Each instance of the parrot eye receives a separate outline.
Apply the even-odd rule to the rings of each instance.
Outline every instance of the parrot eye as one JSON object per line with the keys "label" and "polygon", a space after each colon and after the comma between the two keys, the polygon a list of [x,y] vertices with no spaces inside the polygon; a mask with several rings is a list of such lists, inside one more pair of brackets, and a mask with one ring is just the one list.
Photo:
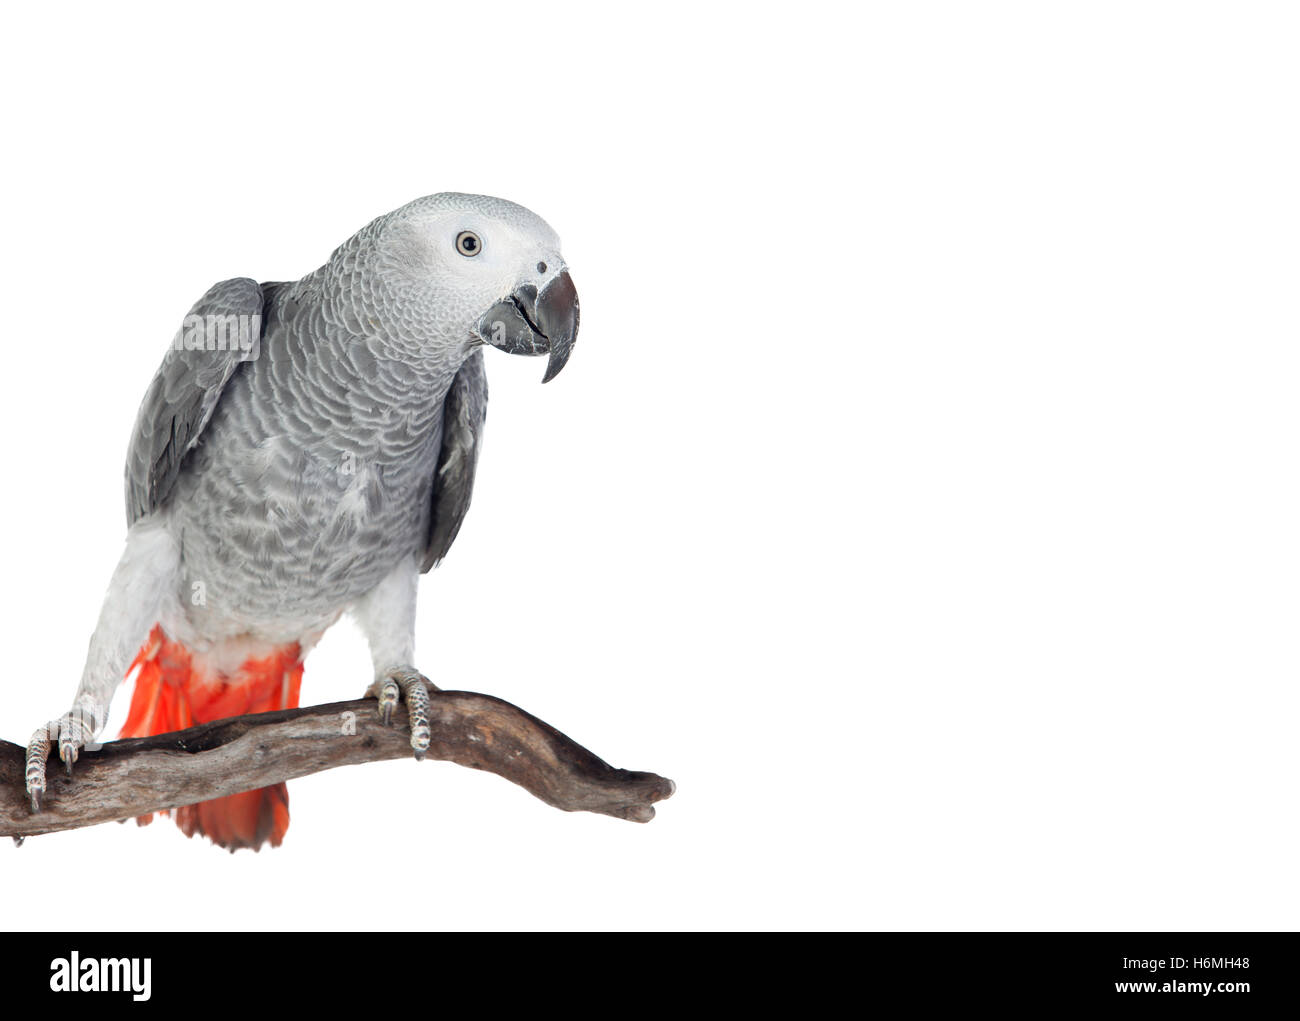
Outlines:
{"label": "parrot eye", "polygon": [[456,238],[455,245],[458,252],[464,256],[469,257],[477,256],[480,252],[482,245],[480,239],[474,232],[466,230],[459,233]]}

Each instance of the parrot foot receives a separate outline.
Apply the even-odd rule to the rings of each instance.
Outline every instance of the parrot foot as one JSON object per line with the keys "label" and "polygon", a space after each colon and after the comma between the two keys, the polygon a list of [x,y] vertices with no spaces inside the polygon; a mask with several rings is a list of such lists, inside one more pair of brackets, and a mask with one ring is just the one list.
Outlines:
{"label": "parrot foot", "polygon": [[440,690],[414,667],[401,667],[390,671],[367,689],[366,696],[378,698],[380,719],[385,726],[391,726],[393,712],[400,699],[404,699],[408,709],[411,736],[410,743],[417,761],[424,759],[431,741],[431,730],[429,719],[430,691]]}
{"label": "parrot foot", "polygon": [[89,698],[81,698],[73,709],[37,730],[32,736],[27,748],[25,774],[26,789],[33,813],[39,813],[42,809],[47,787],[47,762],[51,745],[57,743],[60,758],[65,766],[66,773],[70,778],[81,749],[89,746],[94,748],[94,735],[107,716],[107,707]]}

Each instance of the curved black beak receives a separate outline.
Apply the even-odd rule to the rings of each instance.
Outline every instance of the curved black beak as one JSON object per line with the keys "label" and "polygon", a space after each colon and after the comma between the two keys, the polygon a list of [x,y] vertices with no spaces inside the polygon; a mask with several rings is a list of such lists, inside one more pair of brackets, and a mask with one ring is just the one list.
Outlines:
{"label": "curved black beak", "polygon": [[550,353],[543,383],[548,382],[560,373],[571,354],[577,335],[579,319],[579,303],[575,288],[568,272],[564,270],[547,282],[540,292],[531,284],[520,285],[513,294],[495,304],[481,316],[474,331],[483,341],[508,353],[532,355]]}

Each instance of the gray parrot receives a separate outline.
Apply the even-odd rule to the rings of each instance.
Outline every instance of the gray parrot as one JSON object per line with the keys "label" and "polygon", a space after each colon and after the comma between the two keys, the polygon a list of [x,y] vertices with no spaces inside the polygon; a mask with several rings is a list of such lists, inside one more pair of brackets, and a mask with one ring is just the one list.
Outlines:
{"label": "gray parrot", "polygon": [[[40,811],[51,744],[70,772],[80,752],[103,729],[113,692],[130,671],[137,677],[124,737],[162,733],[213,719],[297,705],[303,659],[322,634],[347,611],[370,642],[379,715],[388,723],[399,700],[408,703],[413,754],[421,759],[429,746],[428,693],[413,658],[417,581],[448,553],[469,506],[488,400],[482,350],[486,344],[513,354],[550,355],[543,382],[557,376],[572,352],[579,323],[578,299],[554,231],[530,210],[497,198],[445,192],[424,197],[373,221],[335,251],[325,265],[292,284],[230,279],[211,287],[186,317],[144,397],[129,445],[125,473],[128,532],[89,649],[72,710],[36,731],[28,748],[26,782],[33,810]],[[288,795],[283,784],[174,810],[178,826],[231,849],[280,843],[288,826]]]}

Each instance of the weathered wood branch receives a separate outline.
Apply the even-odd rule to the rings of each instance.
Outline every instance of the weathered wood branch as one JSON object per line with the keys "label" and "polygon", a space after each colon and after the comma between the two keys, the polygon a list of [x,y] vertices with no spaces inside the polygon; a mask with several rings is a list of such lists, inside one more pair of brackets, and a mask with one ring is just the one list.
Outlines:
{"label": "weathered wood branch", "polygon": [[[157,736],[116,741],[82,752],[71,778],[66,777],[56,752],[51,755],[45,807],[38,815],[31,812],[24,788],[25,749],[0,740],[0,835],[21,837],[125,819],[252,789],[345,765],[412,757],[405,706],[399,706],[390,728],[380,724],[374,699],[358,700],[231,718]],[[590,811],[643,823],[654,817],[654,803],[672,796],[674,783],[656,774],[615,769],[552,727],[504,700],[473,692],[434,691],[430,708],[432,739],[427,757],[493,772],[521,786],[550,805],[568,811]]]}

